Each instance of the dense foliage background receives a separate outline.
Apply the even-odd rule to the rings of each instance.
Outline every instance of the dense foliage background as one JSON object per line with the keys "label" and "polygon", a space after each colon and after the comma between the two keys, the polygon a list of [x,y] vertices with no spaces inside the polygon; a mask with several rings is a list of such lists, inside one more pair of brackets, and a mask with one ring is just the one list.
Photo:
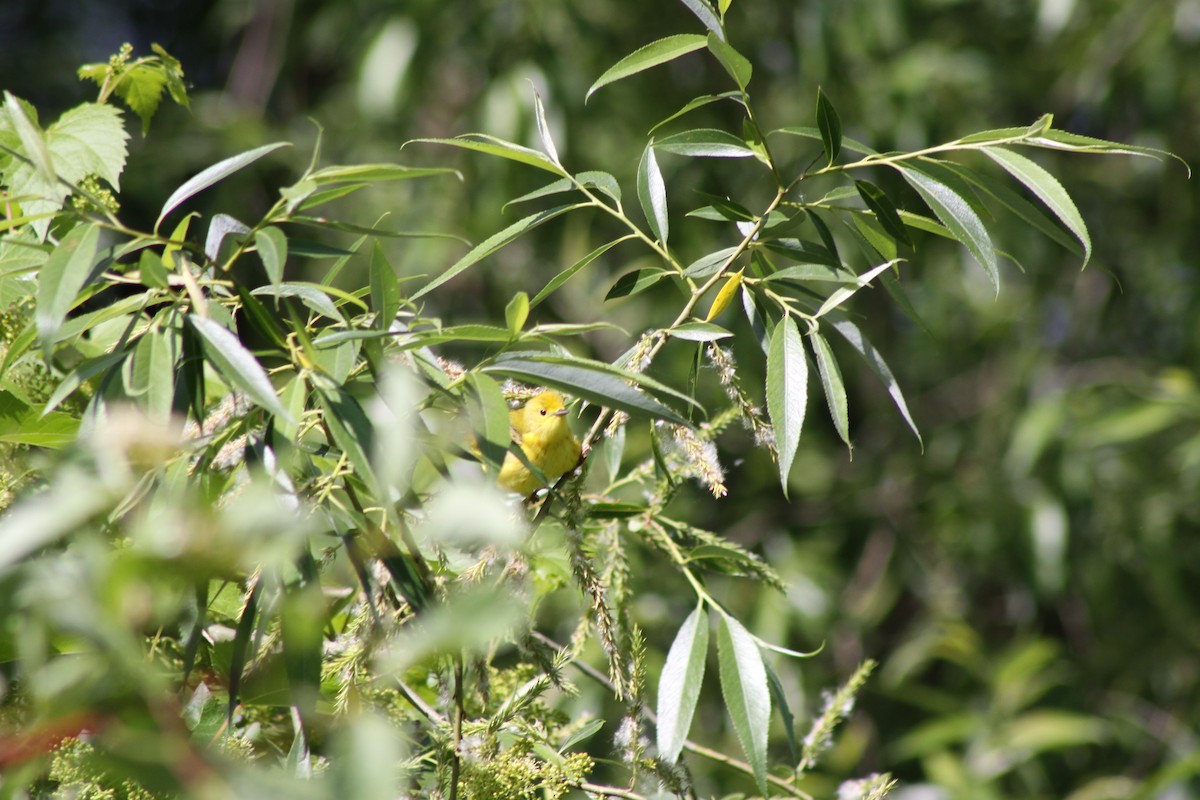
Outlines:
{"label": "dense foliage background", "polygon": [[[779,671],[801,717],[820,710],[820,690],[841,683],[865,657],[880,662],[826,766],[831,781],[890,769],[911,797],[1189,797],[1197,794],[1200,651],[1198,508],[1200,481],[1200,342],[1195,189],[1181,166],[1146,159],[1038,156],[1068,187],[1093,233],[1094,261],[1081,273],[1078,257],[1020,228],[997,232],[1006,260],[999,297],[957,244],[923,240],[906,284],[924,329],[899,312],[883,293],[856,301],[861,323],[888,358],[925,438],[923,452],[870,372],[844,367],[850,399],[853,460],[824,415],[813,413],[805,430],[786,503],[770,460],[736,435],[726,440],[729,496],[715,503],[697,488],[682,501],[700,508],[707,526],[764,555],[789,584],[786,595],[731,581],[721,595],[754,632],[788,647],[823,652]],[[479,242],[518,217],[503,204],[538,184],[518,165],[402,142],[478,130],[516,141],[534,141],[531,80],[547,105],[561,156],[579,168],[604,168],[631,185],[648,128],[691,97],[728,88],[716,62],[694,55],[583,100],[587,87],[620,56],[655,38],[696,27],[683,5],[564,2],[279,2],[10,4],[0,10],[0,84],[44,110],[48,118],[94,94],[74,77],[78,63],[105,59],[127,40],[141,53],[158,41],[182,62],[191,85],[192,111],[164,106],[149,138],[134,137],[121,199],[126,221],[148,229],[168,190],[221,157],[281,138],[299,146],[202,197],[199,208],[254,207],[262,214],[304,164],[320,123],[328,163],[387,161],[457,167],[464,180],[390,185],[347,198],[342,215],[401,229],[446,231]],[[1165,149],[1200,164],[1199,2],[852,0],[835,3],[738,0],[729,11],[732,42],[754,62],[758,105],[777,124],[811,124],[817,86],[835,102],[847,135],[881,149],[916,149],[980,129],[1028,124],[1045,112],[1072,132]],[[536,287],[609,236],[605,221],[571,219],[546,225],[458,280],[453,305],[438,309],[449,324],[500,319],[512,293]],[[639,265],[607,254],[608,269],[572,284],[548,306],[548,318],[642,329],[669,288],[601,304],[613,278]],[[675,579],[633,586],[655,670],[693,599]],[[432,275],[462,253],[461,243],[421,239],[387,243],[387,254],[402,276]],[[676,197],[694,189],[746,198],[761,190],[719,164],[691,162],[677,184],[663,164]],[[692,763],[703,792],[750,791],[746,778]],[[686,219],[672,238],[690,255],[711,251],[712,226]],[[716,105],[695,111],[696,125],[728,126],[727,108]],[[599,335],[594,346],[614,359],[623,345]],[[701,702],[700,719],[720,731],[720,713]],[[349,268],[340,281],[349,290],[367,284]],[[727,729],[707,743],[736,752]]]}

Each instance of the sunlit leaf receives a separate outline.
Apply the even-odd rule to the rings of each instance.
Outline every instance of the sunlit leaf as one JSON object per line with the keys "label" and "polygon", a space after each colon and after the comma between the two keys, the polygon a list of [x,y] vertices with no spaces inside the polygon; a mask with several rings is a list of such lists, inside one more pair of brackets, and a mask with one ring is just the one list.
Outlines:
{"label": "sunlit leaf", "polygon": [[87,281],[96,263],[100,231],[98,226],[89,223],[77,226],[68,233],[54,250],[39,273],[36,313],[38,335],[43,344],[43,348],[49,348],[67,315]]}
{"label": "sunlit leaf", "polygon": [[1084,266],[1090,260],[1091,243],[1086,225],[1070,196],[1055,177],[1035,162],[1012,150],[1000,147],[984,148],[984,153],[994,160],[1038,197],[1062,222],[1078,238],[1084,249]]}
{"label": "sunlit leaf", "polygon": [[658,681],[657,722],[657,745],[660,757],[672,765],[678,758],[691,725],[703,681],[709,636],[708,616],[702,605],[691,612],[679,629],[669,651]]}
{"label": "sunlit leaf", "polygon": [[999,290],[999,276],[996,252],[989,235],[982,221],[965,198],[945,185],[926,174],[910,167],[898,164],[897,168],[909,183],[916,189],[938,218],[971,253],[978,263],[983,266],[997,294]]}
{"label": "sunlit leaf", "polygon": [[849,432],[847,395],[840,370],[827,341],[819,331],[814,330],[809,335],[824,392],[835,428],[844,442],[852,449]]}
{"label": "sunlit leaf", "polygon": [[585,101],[599,88],[637,73],[668,62],[688,53],[704,48],[707,42],[706,37],[693,34],[680,34],[663,38],[646,45],[620,60],[601,75],[586,92]]}
{"label": "sunlit leaf", "polygon": [[281,148],[291,145],[287,142],[278,142],[261,146],[223,160],[205,169],[187,181],[172,193],[163,206],[153,228],[157,231],[164,218],[180,205],[190,198],[257,160]]}
{"label": "sunlit leaf", "polygon": [[718,664],[723,697],[739,741],[750,765],[759,789],[766,796],[767,741],[771,707],[770,692],[763,660],[755,639],[739,622],[723,613],[718,620]]}
{"label": "sunlit leaf", "polygon": [[637,172],[637,190],[640,203],[648,223],[657,240],[666,245],[669,233],[666,192],[665,184],[655,156],[653,144],[649,144],[644,150]]}
{"label": "sunlit leaf", "polygon": [[795,322],[791,317],[784,315],[772,334],[767,355],[766,382],[766,394],[768,411],[774,432],[778,456],[778,466],[783,492],[786,498],[788,489],[788,478],[795,453],[797,449],[806,412],[808,365],[801,337]]}
{"label": "sunlit leaf", "polygon": [[840,119],[832,104],[822,90],[818,88],[816,113],[819,133],[829,166],[833,164],[840,153],[842,145],[842,129]]}
{"label": "sunlit leaf", "polygon": [[738,158],[753,157],[755,153],[742,138],[718,129],[695,129],[667,136],[655,142],[654,147],[660,150],[680,155],[695,157],[728,158]]}
{"label": "sunlit leaf", "polygon": [[268,226],[259,230],[255,234],[255,242],[257,251],[262,261],[271,284],[277,286],[281,283],[287,258],[287,237],[278,227]]}
{"label": "sunlit leaf", "polygon": [[230,330],[211,320],[193,313],[187,316],[188,322],[205,343],[205,355],[232,386],[245,392],[251,400],[273,414],[288,419],[288,413],[280,401],[270,380],[262,366]]}

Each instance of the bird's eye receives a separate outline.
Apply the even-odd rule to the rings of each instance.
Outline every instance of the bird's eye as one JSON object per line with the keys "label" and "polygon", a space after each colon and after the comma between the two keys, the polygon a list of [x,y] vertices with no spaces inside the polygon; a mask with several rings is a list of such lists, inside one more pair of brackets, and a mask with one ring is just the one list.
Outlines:
{"label": "bird's eye", "polygon": [[541,415],[545,416],[547,412],[546,409],[540,409],[539,412]]}

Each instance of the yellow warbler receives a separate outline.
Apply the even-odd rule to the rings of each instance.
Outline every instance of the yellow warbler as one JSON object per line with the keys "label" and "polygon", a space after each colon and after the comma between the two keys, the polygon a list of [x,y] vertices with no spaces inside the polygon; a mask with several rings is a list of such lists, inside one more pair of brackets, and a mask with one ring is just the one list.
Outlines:
{"label": "yellow warbler", "polygon": [[[566,421],[567,410],[561,395],[553,391],[543,391],[533,397],[521,408],[509,412],[514,439],[521,448],[529,462],[536,466],[552,484],[579,463],[581,448]],[[525,496],[531,495],[544,485],[511,451],[505,458],[497,481],[502,487]]]}

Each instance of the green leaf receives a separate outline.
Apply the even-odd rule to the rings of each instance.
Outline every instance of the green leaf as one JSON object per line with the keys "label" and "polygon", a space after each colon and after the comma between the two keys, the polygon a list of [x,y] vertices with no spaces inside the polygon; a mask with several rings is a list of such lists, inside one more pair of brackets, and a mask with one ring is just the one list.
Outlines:
{"label": "green leaf", "polygon": [[872,280],[897,264],[897,260],[890,260],[875,267],[863,274],[856,277],[853,285],[838,288],[825,300],[813,316],[817,318],[824,316],[841,305],[859,290],[869,285]]}
{"label": "green leaf", "polygon": [[644,150],[637,172],[637,192],[643,212],[656,239],[665,245],[669,234],[669,224],[665,183],[655,157],[653,143],[650,143]]}
{"label": "green leaf", "polygon": [[474,393],[474,402],[467,404],[481,456],[494,470],[494,474],[498,474],[511,442],[509,409],[505,401],[499,384],[488,375],[481,373],[471,373],[466,380]]}
{"label": "green leaf", "polygon": [[483,367],[486,372],[500,374],[567,392],[602,407],[608,407],[636,414],[645,414],[680,424],[688,424],[686,420],[672,409],[628,382],[633,379],[640,385],[695,403],[691,399],[647,377],[626,371],[601,362],[575,358],[567,358],[531,353],[501,355],[493,364]]}
{"label": "green leaf", "polygon": [[475,133],[468,133],[452,138],[425,138],[413,140],[407,143],[421,143],[440,144],[484,153],[538,168],[561,177],[567,177],[566,171],[544,154],[536,150],[485,134]]}
{"label": "green leaf", "polygon": [[308,307],[314,311],[339,323],[345,321],[343,317],[327,294],[329,287],[320,287],[309,284],[290,282],[275,286],[262,286],[255,289],[250,293],[254,296],[285,297],[296,297]]}
{"label": "green leaf", "polygon": [[707,0],[680,0],[707,28],[719,38],[724,39],[724,33],[722,29],[721,22]]}
{"label": "green leaf", "polygon": [[278,227],[270,226],[258,230],[255,234],[255,242],[258,253],[272,285],[278,287],[282,280],[288,250],[287,237]]}
{"label": "green leaf", "polygon": [[1086,225],[1070,196],[1054,176],[1033,161],[1014,151],[1000,147],[984,148],[984,153],[1022,183],[1042,201],[1080,241],[1084,248],[1084,267],[1090,259],[1091,244]]}
{"label": "green leaf", "polygon": [[891,237],[911,248],[912,242],[895,206],[884,192],[869,181],[855,180],[855,187],[866,205],[874,213],[876,218]]}
{"label": "green leaf", "polygon": [[605,300],[610,300],[635,295],[649,288],[671,274],[668,270],[656,267],[649,267],[634,270],[621,276],[605,295]]}
{"label": "green leaf", "polygon": [[534,308],[581,270],[601,255],[614,246],[635,237],[634,233],[625,236],[601,245],[550,280],[546,285],[530,302],[530,309]]}
{"label": "green leaf", "polygon": [[997,294],[999,290],[999,277],[996,253],[990,237],[982,221],[965,198],[952,190],[948,186],[917,170],[903,165],[895,165],[903,176],[919,193],[938,218],[969,251],[979,264],[983,266]]}
{"label": "green leaf", "polygon": [[74,415],[61,412],[53,412],[43,415],[40,410],[28,404],[9,391],[0,390],[0,443],[58,449],[74,443],[81,421]]}
{"label": "green leaf", "polygon": [[722,613],[718,625],[718,657],[720,681],[725,702],[737,736],[753,772],[759,790],[766,796],[767,742],[771,708],[770,692],[764,664],[755,639],[738,621]]}
{"label": "green leaf", "polygon": [[588,90],[585,97],[585,103],[595,91],[604,86],[650,68],[663,64],[705,47],[707,43],[706,37],[693,34],[680,34],[663,38],[646,45],[620,60],[601,75]]}
{"label": "green leaf", "polygon": [[153,229],[157,232],[164,218],[176,208],[190,198],[257,160],[281,148],[290,146],[289,142],[278,142],[258,147],[223,160],[205,169],[187,181],[172,193],[164,204]]}
{"label": "green leaf", "polygon": [[456,170],[449,168],[420,168],[388,163],[374,163],[342,166],[331,166],[320,169],[308,176],[307,180],[319,185],[350,183],[354,184],[405,180],[444,175],[454,175],[461,178],[461,174]]}
{"label": "green leaf", "polygon": [[36,314],[38,333],[44,350],[48,351],[62,324],[84,286],[96,263],[100,229],[97,225],[89,223],[77,226],[64,237],[53,251],[39,273]]}
{"label": "green leaf", "polygon": [[707,46],[720,63],[741,89],[745,90],[752,76],[752,66],[746,58],[714,32],[710,32],[707,37]]}
{"label": "green leaf", "polygon": [[1157,160],[1166,157],[1174,158],[1184,165],[1190,178],[1191,170],[1185,159],[1173,153],[1164,150],[1099,139],[1051,128],[1038,135],[1024,140],[1019,143],[1051,149],[1065,150],[1073,152],[1135,155],[1153,158]]}
{"label": "green leaf", "polygon": [[28,555],[64,537],[78,532],[85,523],[113,502],[103,483],[77,469],[61,470],[46,490],[32,495],[6,510],[0,521],[0,572],[6,572]]}
{"label": "green leaf", "polygon": [[686,267],[683,274],[694,279],[706,278],[718,272],[740,248],[735,246],[721,249],[700,257]]}
{"label": "green leaf", "polygon": [[835,315],[830,315],[829,320],[832,325],[864,359],[871,370],[880,378],[901,414],[923,447],[921,436],[908,408],[901,389],[890,369],[880,354],[866,338],[856,324],[849,320]]}
{"label": "green leaf", "polygon": [[575,204],[555,207],[532,214],[516,222],[490,237],[475,247],[439,276],[433,279],[411,296],[411,300],[416,300],[453,278],[466,269],[512,242],[529,231],[562,214],[582,207],[586,204]]}
{"label": "green leaf", "polygon": [[528,318],[530,307],[528,295],[521,290],[510,300],[505,309],[505,315],[506,323],[510,332],[515,335],[521,331]]}
{"label": "green leaf", "polygon": [[754,151],[743,139],[720,129],[693,129],[668,136],[654,143],[655,148],[672,153],[691,157],[736,158],[754,157]]}
{"label": "green leaf", "polygon": [[139,260],[138,272],[143,285],[149,288],[165,289],[169,287],[169,280],[167,271],[163,264],[162,255],[150,250],[143,250]]}
{"label": "green leaf", "polygon": [[402,297],[400,283],[384,253],[381,243],[375,240],[369,264],[369,279],[371,303],[372,309],[376,312],[375,327],[384,331],[389,330],[397,315]]}
{"label": "green leaf", "polygon": [[840,370],[827,341],[818,330],[814,330],[809,335],[823,389],[834,425],[840,437],[852,451],[852,446],[849,436],[848,407],[846,391]]}
{"label": "green leaf", "polygon": [[835,267],[842,266],[836,255],[823,245],[813,242],[789,238],[782,239],[767,239],[762,242],[763,247],[786,258],[804,263],[816,262]]}
{"label": "green leaf", "polygon": [[5,98],[5,108],[9,116],[11,123],[21,142],[25,155],[29,158],[42,181],[47,187],[56,187],[57,177],[45,136],[35,123],[27,116],[20,100],[6,90],[4,94]]}
{"label": "green leaf", "polygon": [[649,134],[653,132],[664,125],[696,109],[717,101],[729,99],[740,100],[741,94],[737,91],[729,91],[713,95],[704,95],[691,100],[674,113],[658,122],[650,129]]}
{"label": "green leaf", "polygon": [[704,342],[714,341],[733,336],[731,332],[715,324],[704,322],[695,321],[682,323],[666,331],[671,337],[689,341]]}
{"label": "green leaf", "polygon": [[818,87],[816,115],[821,141],[827,157],[828,164],[832,166],[840,153],[842,145],[842,128],[839,116],[831,103],[822,90]]}
{"label": "green leaf", "polygon": [[545,110],[540,95],[535,88],[534,93],[535,119],[537,128],[544,151],[551,161],[561,166],[557,150],[552,137],[546,117]]}
{"label": "green leaf", "polygon": [[168,75],[161,65],[143,62],[131,65],[122,75],[114,90],[141,119],[143,137],[147,132],[152,118],[160,103],[163,92],[168,82]]}
{"label": "green leaf", "polygon": [[156,422],[164,422],[170,417],[175,390],[175,370],[179,347],[176,330],[149,330],[138,341],[132,357],[127,363],[131,368],[130,395],[141,396],[149,417]]}
{"label": "green leaf", "polygon": [[314,375],[314,385],[318,402],[322,411],[322,418],[332,437],[335,445],[344,453],[354,472],[377,496],[382,497],[384,489],[377,478],[370,456],[374,451],[374,431],[371,422],[356,399],[341,386],[320,375]]}
{"label": "green leaf", "polygon": [[777,325],[771,337],[767,354],[766,377],[766,395],[768,411],[772,423],[778,455],[778,465],[783,493],[787,497],[789,473],[799,441],[806,411],[808,366],[802,340],[794,320],[789,316],[784,316]]}
{"label": "green leaf", "polygon": [[661,759],[673,765],[677,760],[690,729],[703,681],[709,637],[708,615],[700,604],[683,622],[670,648],[658,681],[657,722],[657,745]]}
{"label": "green leaf", "polygon": [[235,334],[212,320],[192,313],[186,316],[192,328],[204,342],[206,356],[233,388],[241,389],[254,402],[271,413],[286,419],[291,419],[280,401],[270,380],[262,366],[241,343]]}
{"label": "green leaf", "polygon": [[845,268],[819,263],[802,263],[777,270],[762,279],[767,282],[780,281],[852,283],[856,281],[857,276]]}
{"label": "green leaf", "polygon": [[788,742],[790,759],[791,763],[798,763],[800,755],[795,736],[795,720],[789,705],[780,679],[769,663],[764,661],[764,665],[768,680],[770,694],[774,704],[778,709]]}

